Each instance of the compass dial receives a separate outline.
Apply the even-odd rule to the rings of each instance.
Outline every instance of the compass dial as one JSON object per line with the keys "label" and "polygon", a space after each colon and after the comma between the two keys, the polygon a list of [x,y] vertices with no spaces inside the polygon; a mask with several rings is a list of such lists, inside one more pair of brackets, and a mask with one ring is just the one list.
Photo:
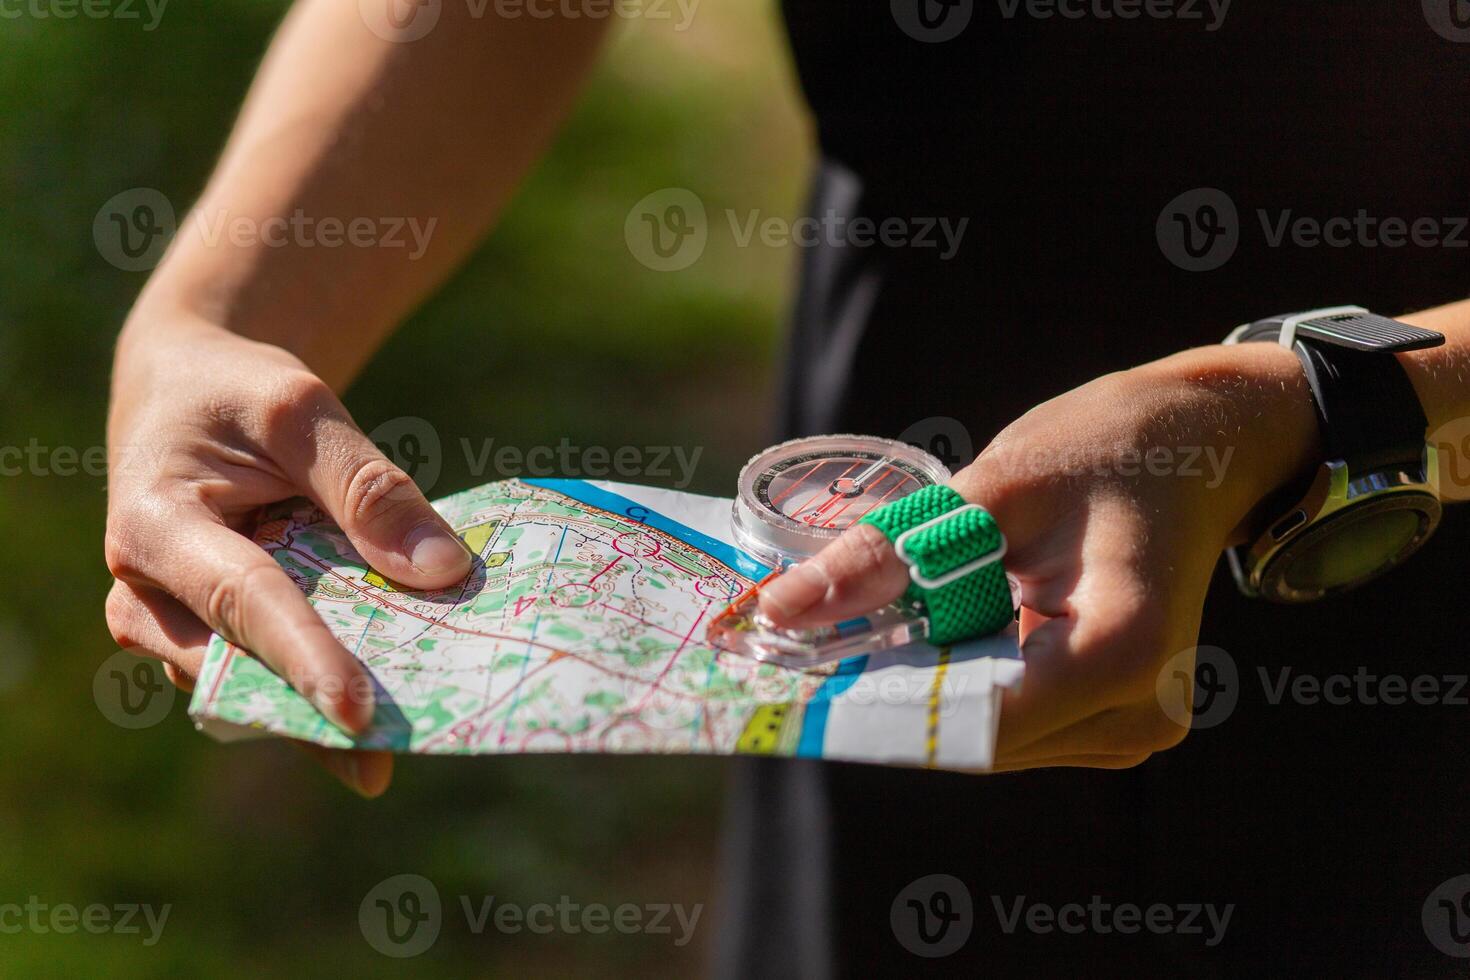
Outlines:
{"label": "compass dial", "polygon": [[878,507],[925,487],[948,480],[949,471],[938,459],[908,444],[876,437],[856,436],[820,436],[781,444],[754,457],[741,473],[733,520],[736,536],[743,547],[776,568],[811,556],[847,528]]}

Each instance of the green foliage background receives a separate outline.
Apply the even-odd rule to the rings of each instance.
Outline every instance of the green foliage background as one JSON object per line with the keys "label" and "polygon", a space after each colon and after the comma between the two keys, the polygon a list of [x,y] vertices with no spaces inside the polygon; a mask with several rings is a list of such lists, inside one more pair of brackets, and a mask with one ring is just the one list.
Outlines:
{"label": "green foliage background", "polygon": [[[107,723],[91,698],[94,671],[115,649],[101,614],[109,579],[101,561],[105,480],[32,472],[0,479],[0,902],[172,904],[162,942],[145,949],[135,935],[0,934],[0,975],[194,976],[223,974],[462,975],[687,973],[697,969],[719,910],[707,906],[692,945],[676,949],[667,936],[471,935],[458,911],[458,895],[512,902],[711,902],[722,768],[720,761],[586,758],[404,760],[391,794],[373,804],[354,799],[284,744],[220,746],[191,730],[179,697],[167,722],[133,733]],[[447,447],[435,496],[496,477],[472,473],[458,440],[509,445],[681,445],[705,450],[692,489],[728,493],[740,461],[764,442],[772,363],[793,255],[734,243],[724,228],[724,209],[791,215],[805,185],[806,135],[772,4],[759,0],[701,5],[687,33],[655,21],[622,23],[570,126],[503,223],[459,277],[410,321],[347,396],[363,428],[402,415],[433,421]],[[182,213],[202,187],[284,0],[213,0],[169,5],[152,33],[137,21],[37,18],[0,19],[0,446],[88,447],[102,444],[112,340],[144,278],[107,265],[92,242],[93,216],[111,196],[135,186],[161,189]],[[446,901],[446,928],[432,951],[406,964],[380,957],[360,936],[356,910],[376,882],[404,871],[429,876]],[[623,218],[642,196],[668,185],[696,190],[711,211],[711,246],[691,270],[660,275],[637,264],[623,243]]]}

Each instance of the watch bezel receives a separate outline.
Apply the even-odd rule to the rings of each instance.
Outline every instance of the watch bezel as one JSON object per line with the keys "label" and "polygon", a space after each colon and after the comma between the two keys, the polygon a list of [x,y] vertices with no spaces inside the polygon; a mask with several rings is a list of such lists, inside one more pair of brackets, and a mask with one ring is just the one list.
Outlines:
{"label": "watch bezel", "polygon": [[[1344,460],[1329,460],[1319,467],[1308,489],[1294,505],[1283,510],[1249,545],[1227,549],[1230,568],[1239,588],[1247,596],[1286,603],[1315,601],[1328,595],[1349,591],[1382,575],[1418,550],[1432,535],[1442,516],[1442,506],[1436,495],[1438,456],[1435,446],[1426,443],[1419,467],[1395,466],[1353,474]],[[1292,590],[1283,583],[1283,568],[1290,565],[1292,553],[1309,539],[1316,541],[1318,529],[1350,512],[1390,499],[1404,501],[1399,506],[1417,510],[1423,519],[1416,535],[1374,571],[1344,584],[1308,591]]]}

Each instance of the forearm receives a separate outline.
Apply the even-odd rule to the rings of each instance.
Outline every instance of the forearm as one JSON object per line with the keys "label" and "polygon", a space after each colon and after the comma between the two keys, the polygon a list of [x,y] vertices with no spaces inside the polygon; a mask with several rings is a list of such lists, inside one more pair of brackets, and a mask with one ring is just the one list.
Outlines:
{"label": "forearm", "polygon": [[1443,346],[1399,355],[1424,408],[1430,434],[1456,420],[1470,418],[1470,299],[1397,318],[1405,322],[1441,332],[1447,339]]}
{"label": "forearm", "polygon": [[[1323,450],[1308,385],[1295,355],[1275,344],[1246,344],[1235,346],[1218,345],[1185,351],[1127,372],[1144,382],[1140,390],[1154,392],[1163,408],[1151,428],[1154,437],[1166,445],[1187,441],[1201,446],[1216,459],[1230,461],[1216,501],[1234,528],[1230,539],[1241,541],[1251,523],[1254,506],[1273,491],[1303,477],[1319,463]],[[1470,300],[1400,317],[1405,322],[1441,331],[1447,339],[1443,346],[1398,355],[1419,396],[1428,421],[1427,435],[1458,419],[1470,418]]]}
{"label": "forearm", "polygon": [[606,18],[495,18],[492,7],[476,19],[465,4],[444,4],[439,23],[426,37],[406,43],[386,42],[367,28],[355,2],[304,0],[294,8],[272,46],[213,177],[139,301],[121,340],[120,358],[162,321],[185,330],[218,327],[289,349],[336,388],[344,386],[400,320],[451,272],[489,227],[550,139],[591,66]]}

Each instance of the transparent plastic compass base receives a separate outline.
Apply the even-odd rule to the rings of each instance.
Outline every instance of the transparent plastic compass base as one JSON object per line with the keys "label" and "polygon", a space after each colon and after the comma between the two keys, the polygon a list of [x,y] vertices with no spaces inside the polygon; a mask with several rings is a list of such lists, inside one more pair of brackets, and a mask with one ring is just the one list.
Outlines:
{"label": "transparent plastic compass base", "polygon": [[[921,606],[902,601],[831,626],[808,629],[787,629],[776,627],[758,610],[759,591],[781,574],[776,571],[742,594],[709,624],[706,640],[717,649],[794,669],[809,669],[851,657],[874,653],[924,641],[929,636],[929,622]],[[1008,574],[1014,609],[1019,609],[1020,583]]]}

